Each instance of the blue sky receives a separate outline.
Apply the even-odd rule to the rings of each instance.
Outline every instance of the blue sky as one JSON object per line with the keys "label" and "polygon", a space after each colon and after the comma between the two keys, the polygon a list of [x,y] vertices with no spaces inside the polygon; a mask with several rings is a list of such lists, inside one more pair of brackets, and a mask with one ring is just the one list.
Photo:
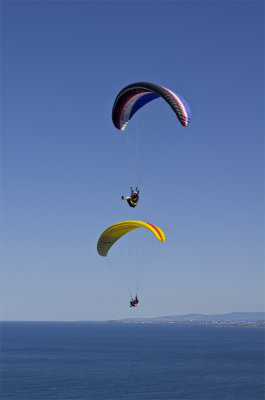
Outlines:
{"label": "blue sky", "polygon": [[[2,25],[2,240],[3,244],[2,291],[2,320],[98,320],[137,316],[154,316],[194,312],[217,313],[236,311],[262,311],[264,302],[263,214],[264,50],[264,3],[260,1],[141,1],[1,1]],[[125,146],[111,121],[112,104],[117,94],[125,85],[139,81],[159,83],[187,98],[192,110],[192,122],[188,128],[177,127],[178,132],[157,165],[153,159],[141,191],[140,205],[132,211],[119,197],[129,191],[128,173],[125,167],[127,155]],[[165,231],[166,241],[148,268],[141,294],[141,306],[132,312],[128,307],[129,294],[96,251],[97,238],[110,224],[127,219],[141,219],[156,224]],[[155,155],[159,153],[160,144],[152,143]],[[159,190],[159,196],[154,196],[154,188]]]}

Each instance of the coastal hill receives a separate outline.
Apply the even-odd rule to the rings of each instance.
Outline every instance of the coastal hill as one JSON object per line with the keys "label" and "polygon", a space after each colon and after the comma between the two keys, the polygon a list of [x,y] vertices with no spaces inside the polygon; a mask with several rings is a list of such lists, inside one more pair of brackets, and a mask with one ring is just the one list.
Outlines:
{"label": "coastal hill", "polygon": [[198,324],[209,323],[207,324],[216,323],[233,325],[242,324],[247,324],[256,323],[264,325],[265,319],[265,312],[232,312],[227,314],[217,314],[209,315],[193,313],[191,314],[180,315],[162,316],[150,318],[127,318],[119,320],[118,322],[127,322],[150,323],[171,323]]}

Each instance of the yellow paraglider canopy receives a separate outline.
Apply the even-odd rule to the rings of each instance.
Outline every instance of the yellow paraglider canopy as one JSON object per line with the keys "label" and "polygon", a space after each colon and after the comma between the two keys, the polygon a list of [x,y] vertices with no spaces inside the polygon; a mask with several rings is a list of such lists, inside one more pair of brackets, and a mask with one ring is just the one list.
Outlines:
{"label": "yellow paraglider canopy", "polygon": [[107,256],[108,252],[112,245],[124,235],[129,232],[137,228],[141,228],[142,227],[147,229],[151,231],[159,241],[164,242],[165,240],[165,236],[162,230],[156,226],[146,222],[133,220],[128,220],[130,221],[125,221],[117,223],[111,226],[104,231],[101,235],[98,241],[97,246],[97,250],[100,256]]}

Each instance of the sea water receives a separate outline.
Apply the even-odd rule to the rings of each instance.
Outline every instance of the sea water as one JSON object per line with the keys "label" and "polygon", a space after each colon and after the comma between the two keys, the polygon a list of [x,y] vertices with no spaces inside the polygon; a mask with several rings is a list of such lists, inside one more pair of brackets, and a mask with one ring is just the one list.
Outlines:
{"label": "sea water", "polygon": [[190,399],[199,400],[264,400],[264,330],[260,328],[252,328],[201,326],[181,326],[177,324],[130,324],[110,322],[101,323],[82,322],[4,322],[1,325],[1,399],[6,400],[65,400],[69,399],[80,400],[117,400],[121,399],[162,400]]}

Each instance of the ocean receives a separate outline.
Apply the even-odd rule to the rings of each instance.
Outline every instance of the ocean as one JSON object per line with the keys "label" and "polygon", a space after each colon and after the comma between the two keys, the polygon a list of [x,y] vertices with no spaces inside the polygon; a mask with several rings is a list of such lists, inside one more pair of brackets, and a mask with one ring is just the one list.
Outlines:
{"label": "ocean", "polygon": [[203,400],[264,400],[264,329],[247,327],[179,326],[175,324],[129,324],[108,322],[1,322],[1,400],[69,400],[117,400],[121,399],[136,400],[182,400],[186,399]]}

